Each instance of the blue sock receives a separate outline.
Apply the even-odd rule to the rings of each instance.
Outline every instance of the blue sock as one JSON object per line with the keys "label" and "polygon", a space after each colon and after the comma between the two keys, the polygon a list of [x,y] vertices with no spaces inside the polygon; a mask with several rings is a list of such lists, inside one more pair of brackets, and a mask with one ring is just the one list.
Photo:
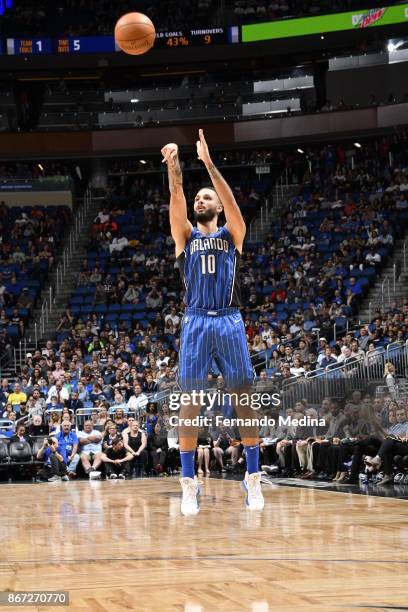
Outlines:
{"label": "blue sock", "polygon": [[182,469],[182,477],[188,477],[194,479],[195,473],[194,467],[194,463],[195,451],[193,450],[191,451],[181,451],[180,454]]}
{"label": "blue sock", "polygon": [[244,446],[246,453],[246,459],[248,475],[253,473],[258,472],[259,454],[259,445],[254,446]]}

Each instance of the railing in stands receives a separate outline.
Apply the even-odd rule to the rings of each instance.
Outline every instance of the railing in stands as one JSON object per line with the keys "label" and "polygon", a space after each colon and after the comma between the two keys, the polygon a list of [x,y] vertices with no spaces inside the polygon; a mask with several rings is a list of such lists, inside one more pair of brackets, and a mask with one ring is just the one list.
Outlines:
{"label": "railing in stands", "polygon": [[400,259],[393,264],[392,272],[384,276],[383,282],[381,284],[381,293],[377,305],[371,300],[368,307],[369,311],[369,322],[371,322],[374,308],[377,306],[389,308],[391,304],[395,299],[397,293],[400,288],[398,285],[398,280],[402,273],[408,272],[407,261],[408,240],[404,240],[402,247],[402,262]]}
{"label": "railing in stands", "polygon": [[396,342],[378,350],[372,355],[368,353],[363,357],[356,359],[345,364],[337,364],[316,370],[306,377],[299,377],[287,379],[281,386],[281,392],[283,408],[293,407],[294,403],[304,398],[313,404],[319,404],[325,396],[345,398],[349,392],[356,389],[367,390],[370,384],[384,383],[384,370],[385,364],[390,362],[394,365],[397,379],[408,377],[408,346],[401,342]]}
{"label": "railing in stands", "polygon": [[290,190],[296,186],[289,183],[289,178],[288,171],[286,168],[277,181],[273,190],[268,198],[266,198],[255,218],[252,221],[249,227],[248,234],[248,242],[257,242],[262,239],[263,234],[260,230],[263,228],[267,228],[268,230],[273,219],[280,213],[283,204],[287,202],[287,199],[291,194]]}
{"label": "railing in stands", "polygon": [[55,282],[49,288],[48,294],[44,300],[41,309],[41,314],[39,322],[34,328],[35,342],[37,346],[38,333],[41,337],[44,333],[58,293],[63,285],[65,274],[69,268],[72,255],[75,251],[86,214],[92,201],[91,189],[89,187],[84,194],[83,204],[76,213],[74,222],[67,239],[67,244],[62,254],[62,257],[56,269],[56,275]]}

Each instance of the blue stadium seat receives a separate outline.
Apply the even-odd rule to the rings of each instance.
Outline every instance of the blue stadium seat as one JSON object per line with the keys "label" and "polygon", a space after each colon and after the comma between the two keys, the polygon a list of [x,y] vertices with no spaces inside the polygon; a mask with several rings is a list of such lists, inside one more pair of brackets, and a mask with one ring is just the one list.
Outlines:
{"label": "blue stadium seat", "polygon": [[346,329],[347,325],[347,318],[345,317],[336,317],[335,320],[336,327],[340,329]]}
{"label": "blue stadium seat", "polygon": [[104,314],[106,313],[108,309],[106,305],[104,304],[98,304],[93,307],[93,311],[97,314]]}
{"label": "blue stadium seat", "polygon": [[116,303],[114,304],[109,305],[108,310],[109,313],[119,313],[121,310],[121,304]]}
{"label": "blue stadium seat", "polygon": [[81,314],[88,315],[92,314],[94,311],[94,307],[89,305],[85,305],[87,306],[81,306]]}

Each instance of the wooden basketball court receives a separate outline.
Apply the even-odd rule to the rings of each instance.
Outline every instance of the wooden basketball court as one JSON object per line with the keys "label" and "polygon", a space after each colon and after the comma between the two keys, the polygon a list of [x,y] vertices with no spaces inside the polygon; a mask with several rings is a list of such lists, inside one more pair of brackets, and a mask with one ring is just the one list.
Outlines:
{"label": "wooden basketball court", "polygon": [[[67,590],[70,594],[70,609],[109,612],[122,610],[204,612],[217,610],[261,612],[299,610],[363,610],[408,609],[408,542],[407,501],[281,486],[264,486],[266,505],[263,513],[251,513],[245,509],[239,482],[203,478],[200,515],[183,518],[179,512],[179,486],[177,478],[133,481],[102,481],[47,484],[15,484],[1,486],[1,507],[0,590]],[[23,609],[57,610],[53,607],[30,608]]]}

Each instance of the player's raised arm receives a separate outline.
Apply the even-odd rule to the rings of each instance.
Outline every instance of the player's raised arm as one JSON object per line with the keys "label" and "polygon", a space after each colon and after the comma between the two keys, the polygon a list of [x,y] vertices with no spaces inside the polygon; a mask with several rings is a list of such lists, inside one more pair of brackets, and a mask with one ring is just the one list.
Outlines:
{"label": "player's raised arm", "polygon": [[199,131],[199,141],[197,141],[197,153],[198,157],[205,165],[210,176],[213,186],[219,197],[223,206],[227,224],[227,228],[233,239],[236,248],[241,252],[246,230],[245,223],[238,205],[230,187],[212,161],[209,152],[208,146],[205,139],[202,128]]}
{"label": "player's raised arm", "polygon": [[162,148],[163,162],[167,164],[170,196],[170,205],[169,209],[171,233],[176,245],[176,257],[184,250],[186,242],[191,234],[192,226],[187,217],[187,206],[183,188],[183,179],[178,154],[178,146],[174,143],[169,143]]}

